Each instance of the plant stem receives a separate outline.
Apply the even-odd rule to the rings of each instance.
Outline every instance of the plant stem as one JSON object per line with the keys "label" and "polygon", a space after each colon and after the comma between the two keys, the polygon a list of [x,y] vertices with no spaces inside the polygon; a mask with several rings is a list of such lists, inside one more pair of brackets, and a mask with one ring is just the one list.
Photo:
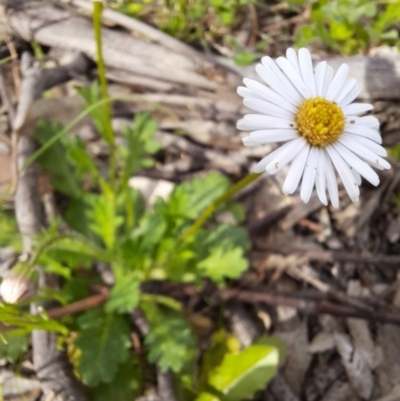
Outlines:
{"label": "plant stem", "polygon": [[56,242],[67,238],[71,238],[72,236],[68,234],[59,234],[50,238],[42,244],[39,247],[36,251],[32,256],[29,262],[30,267],[32,268],[36,265],[38,260],[40,256],[45,250]]}
{"label": "plant stem", "polygon": [[[97,60],[98,72],[102,99],[108,99],[108,91],[105,66],[103,56],[102,47],[101,20],[102,22],[103,3],[100,1],[93,1],[93,23],[96,46]],[[105,136],[110,148],[110,179],[113,184],[116,174],[116,154],[115,137],[111,120],[111,107],[109,101],[103,105],[106,125],[105,127]]]}
{"label": "plant stem", "polygon": [[238,182],[230,187],[226,192],[210,204],[197,219],[188,229],[184,234],[183,240],[187,239],[194,235],[203,225],[208,219],[213,214],[217,207],[224,203],[248,185],[257,179],[262,173],[250,173]]}

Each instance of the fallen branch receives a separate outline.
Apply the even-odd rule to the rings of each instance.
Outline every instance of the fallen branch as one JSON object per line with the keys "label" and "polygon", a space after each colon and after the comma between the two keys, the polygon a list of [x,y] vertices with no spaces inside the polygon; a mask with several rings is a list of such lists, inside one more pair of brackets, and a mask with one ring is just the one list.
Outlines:
{"label": "fallen branch", "polygon": [[[107,67],[111,67],[128,71],[132,74],[153,79],[172,82],[179,85],[184,85],[211,90],[217,89],[220,85],[206,78],[201,72],[202,66],[192,59],[151,42],[145,41],[115,30],[104,28],[102,37],[105,63]],[[34,41],[47,46],[68,49],[81,52],[92,59],[96,60],[96,52],[91,24],[89,20],[57,5],[46,2],[32,2],[20,0],[16,2],[9,2],[6,12],[0,17],[0,26],[9,33],[29,42]],[[170,74],[166,74],[166,71],[174,71]],[[141,56],[146,53],[146,57]]]}
{"label": "fallen branch", "polygon": [[[259,291],[235,289],[228,288],[224,289],[219,289],[207,284],[203,290],[199,290],[197,286],[168,282],[156,282],[152,281],[142,284],[142,291],[146,293],[166,295],[182,301],[187,297],[207,297],[216,300],[236,300],[248,303],[262,303],[272,306],[286,306],[291,307],[309,315],[316,314],[327,314],[344,317],[354,317],[382,323],[389,323],[400,326],[400,313],[394,313],[381,306],[372,308],[370,304],[365,303],[365,299],[356,297],[352,297],[352,304],[345,304],[327,299],[328,294],[323,294],[315,292],[284,293],[268,292],[267,290]],[[98,306],[107,301],[108,297],[108,290],[102,287],[102,292],[65,306],[49,309],[46,314],[51,318],[58,319],[75,313],[79,313]],[[0,331],[10,330],[10,327],[2,325]]]}

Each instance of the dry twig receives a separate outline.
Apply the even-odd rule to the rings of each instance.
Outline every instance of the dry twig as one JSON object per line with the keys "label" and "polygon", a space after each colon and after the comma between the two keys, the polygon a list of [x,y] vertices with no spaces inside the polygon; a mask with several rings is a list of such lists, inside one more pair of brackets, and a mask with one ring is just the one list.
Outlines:
{"label": "dry twig", "polygon": [[[21,137],[17,142],[19,179],[16,186],[15,206],[17,222],[23,239],[23,250],[28,256],[32,250],[33,236],[39,232],[43,222],[40,198],[37,182],[37,173],[35,163],[25,167],[25,162],[33,153],[36,147],[31,135],[34,129],[34,124],[27,124],[26,118],[36,99],[40,97],[43,91],[53,86],[66,82],[72,77],[86,72],[90,64],[84,56],[80,55],[70,64],[66,66],[47,70],[42,70],[34,66],[29,54],[24,54],[22,67],[23,79],[18,107],[13,125],[16,138]],[[33,363],[45,394],[55,393],[57,401],[85,401],[86,397],[79,383],[72,373],[72,368],[65,353],[57,348],[56,334],[35,330],[32,335]],[[49,277],[39,270],[39,286],[53,286],[55,283],[49,283]],[[38,305],[32,305],[32,312],[36,313]]]}

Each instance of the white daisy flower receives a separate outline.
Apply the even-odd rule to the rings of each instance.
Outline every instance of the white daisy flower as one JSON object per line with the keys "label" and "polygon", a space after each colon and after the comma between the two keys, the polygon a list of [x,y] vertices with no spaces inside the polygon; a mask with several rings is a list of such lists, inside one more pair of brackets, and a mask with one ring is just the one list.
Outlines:
{"label": "white daisy flower", "polygon": [[256,65],[256,71],[265,84],[246,78],[243,81],[246,87],[239,87],[237,91],[248,108],[253,110],[258,114],[248,114],[236,124],[238,129],[252,132],[242,140],[245,146],[253,146],[281,141],[285,143],[265,157],[255,166],[254,171],[274,174],[290,163],[290,167],[282,188],[283,194],[294,194],[301,180],[300,198],[307,203],[315,186],[319,198],[323,204],[328,205],[328,195],[333,206],[339,208],[338,190],[334,167],[340,177],[347,192],[352,201],[358,201],[360,192],[361,176],[375,186],[379,184],[378,174],[369,166],[382,170],[390,168],[390,164],[382,158],[387,155],[386,150],[380,145],[382,141],[379,131],[379,121],[373,116],[357,116],[373,108],[371,104],[352,103],[360,93],[360,88],[355,79],[347,80],[349,69],[348,65],[342,64],[336,73],[325,61],[319,62],[314,71],[309,51],[303,47],[298,53],[290,47],[284,57],[279,57],[276,62],[269,57],[263,57],[260,64]]}

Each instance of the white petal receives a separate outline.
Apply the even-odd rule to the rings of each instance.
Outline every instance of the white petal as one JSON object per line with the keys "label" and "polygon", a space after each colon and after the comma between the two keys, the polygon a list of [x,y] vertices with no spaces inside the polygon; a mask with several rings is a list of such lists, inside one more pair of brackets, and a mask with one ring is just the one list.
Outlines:
{"label": "white petal", "polygon": [[305,48],[300,48],[298,54],[299,66],[303,80],[306,86],[312,97],[315,97],[316,95],[313,68],[311,56],[309,50]]}
{"label": "white petal", "polygon": [[343,136],[339,138],[339,142],[369,164],[378,169],[382,170],[391,168],[390,164],[385,160],[380,157],[372,151],[366,147],[362,145],[362,143],[358,140],[353,140],[347,136]]}
{"label": "white petal", "polygon": [[333,69],[331,66],[327,65],[324,80],[324,84],[322,94],[323,97],[326,97],[326,94],[331,84],[333,76]]}
{"label": "white petal", "polygon": [[336,177],[334,171],[330,157],[327,153],[326,150],[322,150],[324,154],[325,158],[326,178],[327,185],[329,197],[334,208],[339,208],[339,202],[338,189]]}
{"label": "white petal", "polygon": [[245,146],[254,146],[263,144],[267,143],[282,142],[298,138],[298,134],[296,130],[290,129],[274,129],[270,130],[264,130],[254,131],[249,134],[249,136],[243,138],[242,141]]}
{"label": "white petal", "polygon": [[360,186],[362,182],[361,177],[361,176],[355,169],[350,166],[351,171],[357,183],[357,185],[359,185]]}
{"label": "white petal", "polygon": [[303,147],[299,154],[294,158],[284,182],[282,189],[282,192],[287,195],[287,194],[291,194],[295,192],[298,186],[303,173],[304,168],[306,163],[310,147],[308,144],[307,146]]}
{"label": "white petal", "polygon": [[251,131],[266,129],[283,128],[296,129],[297,125],[294,121],[264,115],[256,114],[248,114],[238,121],[236,126],[238,130]]}
{"label": "white petal", "polygon": [[274,156],[275,154],[275,152],[279,152],[283,146],[279,147],[269,154],[262,159],[254,166],[253,165],[252,171],[255,173],[261,173],[265,171],[265,167]]}
{"label": "white petal", "polygon": [[316,188],[317,194],[320,200],[324,205],[328,204],[326,193],[326,180],[325,167],[326,163],[325,158],[325,154],[322,149],[317,148],[318,154],[318,160],[316,174]]}
{"label": "white petal", "polygon": [[267,172],[272,175],[276,173],[293,160],[294,158],[299,152],[307,143],[303,137],[300,137],[287,143],[287,148],[276,156],[270,161],[266,167]]}
{"label": "white petal", "polygon": [[369,150],[371,152],[379,156],[385,157],[387,156],[387,152],[385,148],[373,141],[364,137],[348,133],[345,133],[340,136],[339,142],[343,139],[349,139],[353,141],[353,143],[350,147],[354,145],[354,140],[356,145],[357,144],[358,144]]}
{"label": "white petal", "polygon": [[306,86],[302,78],[297,72],[290,62],[285,58],[283,57],[279,57],[276,62],[285,74],[296,88],[301,94],[304,98],[307,98],[312,97],[311,93]]}
{"label": "white petal", "polygon": [[291,103],[295,105],[297,104],[291,100],[289,95],[288,97],[285,87],[265,66],[261,64],[257,64],[256,67],[256,71],[257,73],[264,82],[274,91],[278,94],[281,94],[287,100]]}
{"label": "white petal", "polygon": [[317,64],[315,71],[315,77],[316,95],[319,96],[323,96],[324,94],[324,81],[326,72],[327,62],[323,61]]}
{"label": "white petal", "polygon": [[329,100],[333,100],[340,91],[342,88],[347,78],[349,70],[349,68],[347,64],[342,64],[339,68],[334,77],[329,87],[325,97]]}
{"label": "white petal", "polygon": [[355,179],[351,172],[349,167],[345,161],[344,161],[340,155],[332,145],[329,145],[325,147],[332,161],[342,180],[344,186],[349,196],[353,202],[358,201],[359,197],[359,188]]}
{"label": "white petal", "polygon": [[270,57],[263,57],[261,61],[263,65],[269,73],[274,81],[279,82],[279,85],[284,88],[284,92],[281,93],[279,90],[276,92],[283,96],[289,101],[296,106],[302,101],[302,97],[300,95],[295,89],[287,78]]}
{"label": "white petal", "polygon": [[380,134],[379,133],[376,129],[364,126],[359,126],[355,124],[345,124],[344,132],[349,133],[361,136],[372,140],[378,143],[382,143],[382,139]]}
{"label": "white petal", "polygon": [[361,116],[363,117],[355,116],[347,116],[346,120],[347,122],[348,123],[360,125],[369,127],[379,129],[380,125],[380,124],[379,120],[375,117],[371,116]]}
{"label": "white petal", "polygon": [[294,106],[284,98],[265,85],[254,80],[246,78],[244,78],[243,82],[253,93],[257,94],[259,98],[263,99],[279,106],[293,113],[297,113],[297,108]]}
{"label": "white petal", "polygon": [[245,98],[243,101],[244,105],[249,108],[260,113],[268,115],[273,117],[277,117],[285,119],[294,119],[294,114],[278,106],[268,102],[261,100],[253,98]]}
{"label": "white petal", "polygon": [[284,144],[273,151],[265,157],[254,166],[252,170],[253,172],[258,173],[264,172],[267,165],[272,160],[282,152],[285,152],[286,149],[291,146],[291,143],[295,141],[294,140]]}
{"label": "white petal", "polygon": [[[354,87],[357,86],[357,82],[356,79],[352,79],[344,83],[342,88],[338,93],[333,100],[342,106],[342,105],[341,101],[345,98]],[[347,102],[346,106],[348,104]]]}
{"label": "white petal", "polygon": [[379,177],[375,171],[371,167],[352,152],[349,149],[338,142],[337,142],[332,145],[338,152],[342,158],[362,176],[372,184],[372,185],[377,186],[379,183]]}
{"label": "white petal", "polygon": [[373,109],[373,107],[371,104],[363,103],[353,103],[344,107],[343,106],[343,111],[346,116],[351,116],[355,114],[360,114],[368,111]]}
{"label": "white petal", "polygon": [[289,62],[290,62],[297,72],[298,75],[301,76],[301,72],[300,71],[298,57],[296,51],[292,48],[288,48],[286,51],[286,56]]}
{"label": "white petal", "polygon": [[244,98],[249,97],[257,98],[258,99],[262,100],[262,97],[258,94],[246,87],[239,86],[236,91],[238,95]]}
{"label": "white petal", "polygon": [[346,95],[339,103],[342,108],[345,107],[354,101],[359,95],[361,91],[361,87],[360,86],[356,84]]}
{"label": "white petal", "polygon": [[318,149],[315,147],[311,147],[307,160],[303,176],[301,187],[300,196],[304,203],[308,203],[311,196],[315,181],[316,176],[316,172],[318,160]]}

